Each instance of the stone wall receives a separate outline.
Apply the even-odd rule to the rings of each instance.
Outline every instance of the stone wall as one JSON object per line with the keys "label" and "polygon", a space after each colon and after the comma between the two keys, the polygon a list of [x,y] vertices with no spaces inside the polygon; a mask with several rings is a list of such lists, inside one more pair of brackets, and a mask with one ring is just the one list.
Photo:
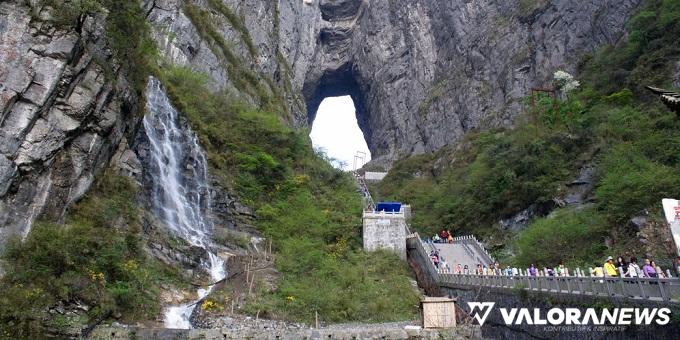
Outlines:
{"label": "stone wall", "polygon": [[415,274],[418,283],[428,296],[443,296],[441,293],[440,288],[436,280],[437,275],[428,255],[423,247],[419,237],[411,237],[406,239],[407,248],[408,262]]}
{"label": "stone wall", "polygon": [[295,329],[241,329],[237,330],[227,329],[205,329],[183,330],[101,327],[92,332],[91,338],[99,340],[147,339],[271,339],[284,340],[313,339],[390,339],[394,340],[405,339],[483,339],[480,328],[472,325],[460,325],[456,328],[446,329],[405,329],[403,323],[388,324],[336,325],[315,329],[311,328]]}

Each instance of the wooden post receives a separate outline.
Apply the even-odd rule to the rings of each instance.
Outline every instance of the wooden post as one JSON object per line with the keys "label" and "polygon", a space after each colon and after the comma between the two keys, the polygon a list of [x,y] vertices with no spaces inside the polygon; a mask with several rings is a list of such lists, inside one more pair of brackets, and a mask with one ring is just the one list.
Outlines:
{"label": "wooden post", "polygon": [[250,282],[249,289],[249,293],[248,291],[249,297],[252,293],[252,289],[254,281],[255,275],[255,274],[254,272]]}
{"label": "wooden post", "polygon": [[319,327],[318,312],[319,311],[315,311],[315,320],[316,328],[318,329]]}
{"label": "wooden post", "polygon": [[249,282],[249,275],[250,271],[249,264],[246,264],[246,272],[245,270],[246,278],[246,286]]}
{"label": "wooden post", "polygon": [[235,304],[235,299],[237,297],[234,297],[233,299],[232,297],[231,306],[231,313],[233,316]]}

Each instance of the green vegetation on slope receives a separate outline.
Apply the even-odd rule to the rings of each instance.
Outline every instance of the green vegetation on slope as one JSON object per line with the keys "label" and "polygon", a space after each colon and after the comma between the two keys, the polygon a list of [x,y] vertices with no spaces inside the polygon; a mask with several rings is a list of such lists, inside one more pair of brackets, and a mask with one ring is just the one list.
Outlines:
{"label": "green vegetation on slope", "polygon": [[[149,75],[155,73],[162,79],[176,106],[187,115],[208,154],[212,172],[221,179],[223,185],[238,192],[243,202],[256,209],[259,217],[258,226],[266,236],[273,239],[277,266],[282,275],[280,286],[275,292],[262,292],[249,303],[249,308],[260,315],[312,322],[316,311],[322,321],[377,321],[411,319],[417,311],[418,299],[409,282],[407,266],[393,255],[385,253],[366,254],[360,249],[361,199],[350,176],[332,168],[322,156],[315,154],[305,131],[293,131],[280,122],[286,110],[278,86],[249,69],[219,32],[212,13],[189,3],[183,10],[213,51],[222,61],[237,89],[259,101],[261,109],[248,107],[235,97],[225,93],[211,94],[205,85],[208,78],[183,68],[157,69],[158,54],[151,40],[143,12],[137,1],[81,0],[67,2],[43,0],[55,9],[52,23],[65,28],[77,27],[87,15],[107,15],[106,36],[117,58],[128,70],[140,94]],[[174,273],[166,271],[141,251],[138,211],[131,206],[134,194],[122,178],[104,174],[103,181],[75,208],[65,224],[38,223],[25,242],[13,241],[5,256],[9,268],[1,287],[12,294],[0,297],[0,319],[8,336],[33,337],[44,334],[46,325],[40,321],[48,308],[59,301],[82,301],[95,307],[76,321],[61,316],[47,318],[49,327],[64,328],[93,322],[117,312],[122,313],[124,320],[132,322],[155,316],[159,312],[158,282],[177,280]],[[251,56],[257,52],[241,19],[219,1],[210,1],[209,5],[238,30]],[[290,92],[290,66],[278,52],[277,59],[284,69],[284,90]],[[110,62],[98,61],[106,69]]]}
{"label": "green vegetation on slope", "polygon": [[[202,9],[198,6],[191,4],[184,5],[184,12],[189,18],[203,40],[207,42],[215,55],[219,58],[223,58],[225,67],[227,70],[231,81],[237,89],[249,95],[253,98],[259,100],[260,107],[268,111],[273,112],[285,113],[287,110],[287,106],[283,105],[283,99],[277,87],[271,82],[267,82],[263,83],[261,78],[253,71],[245,66],[243,62],[232,50],[231,43],[226,41],[222,34],[214,24],[214,19],[208,11]],[[230,22],[236,18],[227,7],[211,1],[212,6],[216,6],[219,13],[227,17]],[[242,32],[246,32],[244,25],[237,25],[237,29]]]}
{"label": "green vegetation on slope", "polygon": [[607,234],[606,226],[601,216],[593,207],[582,209],[560,209],[550,218],[539,219],[523,232],[517,242],[518,253],[515,259],[516,263],[527,266],[538,261],[543,265],[557,264],[561,261],[570,265],[579,264],[586,259],[603,254],[606,246],[601,241]]}
{"label": "green vegetation on slope", "polygon": [[[420,170],[420,163],[433,168],[435,159],[446,156],[446,151],[431,155],[424,155],[398,162],[378,188],[378,196],[387,199],[403,200],[412,204],[414,208],[413,226],[428,234],[432,234],[444,227],[460,232],[483,234],[488,231],[487,227],[499,219],[524,209],[534,202],[542,203],[551,200],[561,182],[567,179],[576,167],[575,163],[589,140],[588,133],[571,131],[565,127],[551,128],[526,125],[513,130],[483,132],[468,136],[465,146],[456,152],[456,161],[435,175],[431,173],[440,169]],[[420,178],[414,178],[413,173],[421,172]]]}
{"label": "green vegetation on slope", "polygon": [[[121,313],[126,321],[137,321],[155,318],[160,309],[159,292],[159,283],[176,281],[179,275],[174,269],[166,267],[146,255],[142,247],[139,211],[134,205],[135,186],[125,177],[106,173],[84,199],[73,207],[64,224],[42,222],[35,225],[25,241],[16,238],[9,241],[3,254],[5,275],[0,282],[0,337],[21,338],[43,338],[48,330],[60,334],[78,334],[80,328],[116,313]],[[47,312],[49,308],[54,308],[59,301],[90,306],[89,310],[83,310],[81,316]]]}
{"label": "green vegetation on slope", "polygon": [[629,40],[621,45],[605,47],[593,56],[586,58],[580,75],[599,95],[608,95],[624,88],[629,88],[644,99],[653,98],[643,90],[645,85],[670,86],[669,75],[673,74],[673,68],[680,54],[680,46],[677,42],[680,31],[680,0],[647,0],[644,8],[628,22]]}
{"label": "green vegetation on slope", "polygon": [[[442,150],[435,154],[422,155],[397,162],[386,179],[376,189],[380,198],[405,200],[414,205],[414,228],[429,234],[448,226],[457,234],[472,232],[483,236],[493,244],[511,243],[504,252],[518,255],[505,260],[524,266],[530,264],[555,265],[561,260],[569,264],[591,264],[605,256],[627,253],[641,255],[645,251],[627,224],[629,218],[648,209],[653,219],[661,220],[660,201],[663,197],[680,197],[680,157],[676,152],[680,144],[680,121],[645,91],[644,85],[669,86],[670,67],[680,58],[680,47],[675,43],[680,32],[680,1],[651,0],[629,23],[630,40],[617,46],[606,47],[584,60],[579,77],[585,85],[553,110],[549,98],[541,98],[537,111],[525,113],[530,123],[519,123],[516,128],[472,133],[455,149]],[[494,222],[519,212],[534,203],[543,203],[561,195],[566,189],[565,184],[576,177],[576,169],[587,163],[593,163],[598,171],[594,205],[581,210],[562,208],[547,217],[538,219],[517,236],[497,229]],[[603,247],[606,236],[613,240],[613,249]],[[668,256],[659,245],[656,256]]]}
{"label": "green vegetation on slope", "polygon": [[244,22],[227,6],[220,0],[208,0],[209,5],[216,10],[221,13],[240,34],[248,50],[252,57],[257,57],[257,51],[255,46],[246,27]]}
{"label": "green vegetation on slope", "polygon": [[188,116],[208,155],[212,173],[222,179],[224,186],[235,189],[244,202],[256,209],[258,218],[257,225],[265,236],[273,240],[276,255],[276,265],[282,276],[278,289],[273,292],[261,292],[256,299],[250,301],[248,309],[262,316],[277,317],[312,322],[316,311],[322,321],[377,321],[406,319],[414,316],[417,309],[418,299],[408,280],[406,265],[393,255],[382,253],[366,254],[361,250],[360,235],[362,202],[351,176],[332,168],[322,156],[315,154],[305,131],[298,131],[285,127],[275,113],[247,107],[225,94],[211,94],[205,87],[206,78],[183,68],[174,68],[167,71],[162,78],[175,105]]}

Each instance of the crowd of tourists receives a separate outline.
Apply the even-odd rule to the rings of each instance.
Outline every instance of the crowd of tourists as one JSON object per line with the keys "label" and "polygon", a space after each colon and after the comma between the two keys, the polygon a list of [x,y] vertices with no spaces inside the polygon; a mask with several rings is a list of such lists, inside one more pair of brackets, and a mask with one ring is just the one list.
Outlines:
{"label": "crowd of tourists", "polygon": [[[665,271],[653,260],[648,258],[644,260],[644,264],[639,264],[636,257],[630,257],[628,262],[621,256],[617,257],[615,261],[613,257],[609,256],[603,265],[599,266],[597,263],[591,272],[592,276],[603,277],[626,277],[661,278],[668,278],[673,277],[670,269]],[[680,274],[680,255],[674,261],[674,269],[676,276]]]}
{"label": "crowd of tourists", "polygon": [[[434,248],[429,255],[431,262],[439,272],[445,273],[469,275],[498,275],[515,276],[519,275],[528,276],[576,276],[646,278],[663,278],[680,277],[680,256],[675,258],[672,270],[674,274],[668,269],[664,271],[653,259],[646,258],[640,263],[636,257],[632,256],[627,260],[622,256],[615,258],[609,256],[602,264],[596,263],[586,271],[579,268],[571,272],[561,261],[556,267],[545,267],[541,269],[533,263],[526,269],[507,267],[503,268],[498,262],[487,264],[479,263],[471,268],[467,264],[463,265],[459,263],[453,267],[440,255],[438,250]],[[441,230],[429,239],[427,243],[454,243],[454,237],[450,230]]]}
{"label": "crowd of tourists", "polygon": [[[440,273],[471,275],[540,276],[576,276],[646,278],[665,278],[680,277],[680,256],[675,258],[673,270],[676,274],[671,274],[670,268],[664,271],[654,260],[647,258],[639,265],[637,257],[630,257],[627,262],[624,257],[620,256],[615,259],[609,256],[603,264],[597,263],[586,271],[579,268],[571,272],[562,262],[553,268],[545,267],[540,269],[533,263],[525,270],[509,266],[503,267],[497,262],[488,265],[479,263],[474,268],[458,263],[453,267],[440,255],[438,249],[433,249],[429,255],[431,262]],[[436,243],[453,243],[453,238],[450,232],[443,231],[431,239]]]}

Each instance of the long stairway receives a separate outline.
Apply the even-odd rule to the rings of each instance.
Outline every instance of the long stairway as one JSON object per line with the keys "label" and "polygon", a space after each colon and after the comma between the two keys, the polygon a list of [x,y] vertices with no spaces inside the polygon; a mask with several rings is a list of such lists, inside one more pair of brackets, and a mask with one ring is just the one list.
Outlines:
{"label": "long stairway", "polygon": [[484,266],[488,266],[494,262],[494,259],[490,256],[479,242],[473,236],[467,236],[465,237],[460,237],[455,239],[453,243],[433,243],[423,242],[425,249],[429,252],[434,250],[438,251],[440,257],[447,262],[453,270],[459,263],[463,268],[466,264],[471,271],[479,264]]}
{"label": "long stairway", "polygon": [[[459,263],[463,268],[466,264],[471,271],[477,264],[481,264],[485,266],[494,263],[494,259],[490,256],[481,244],[472,236],[464,236],[455,238],[453,243],[431,243],[423,242],[423,245],[427,252],[436,251],[439,253],[440,257],[447,261],[452,269]],[[357,183],[358,187],[364,198],[364,207],[366,211],[371,211],[375,209],[375,204],[372,198],[371,194],[364,177],[355,171],[353,174]]]}
{"label": "long stairway", "polygon": [[375,209],[375,204],[371,195],[364,177],[354,170],[353,174],[356,180],[358,186],[363,196],[364,200],[364,209],[368,211]]}

